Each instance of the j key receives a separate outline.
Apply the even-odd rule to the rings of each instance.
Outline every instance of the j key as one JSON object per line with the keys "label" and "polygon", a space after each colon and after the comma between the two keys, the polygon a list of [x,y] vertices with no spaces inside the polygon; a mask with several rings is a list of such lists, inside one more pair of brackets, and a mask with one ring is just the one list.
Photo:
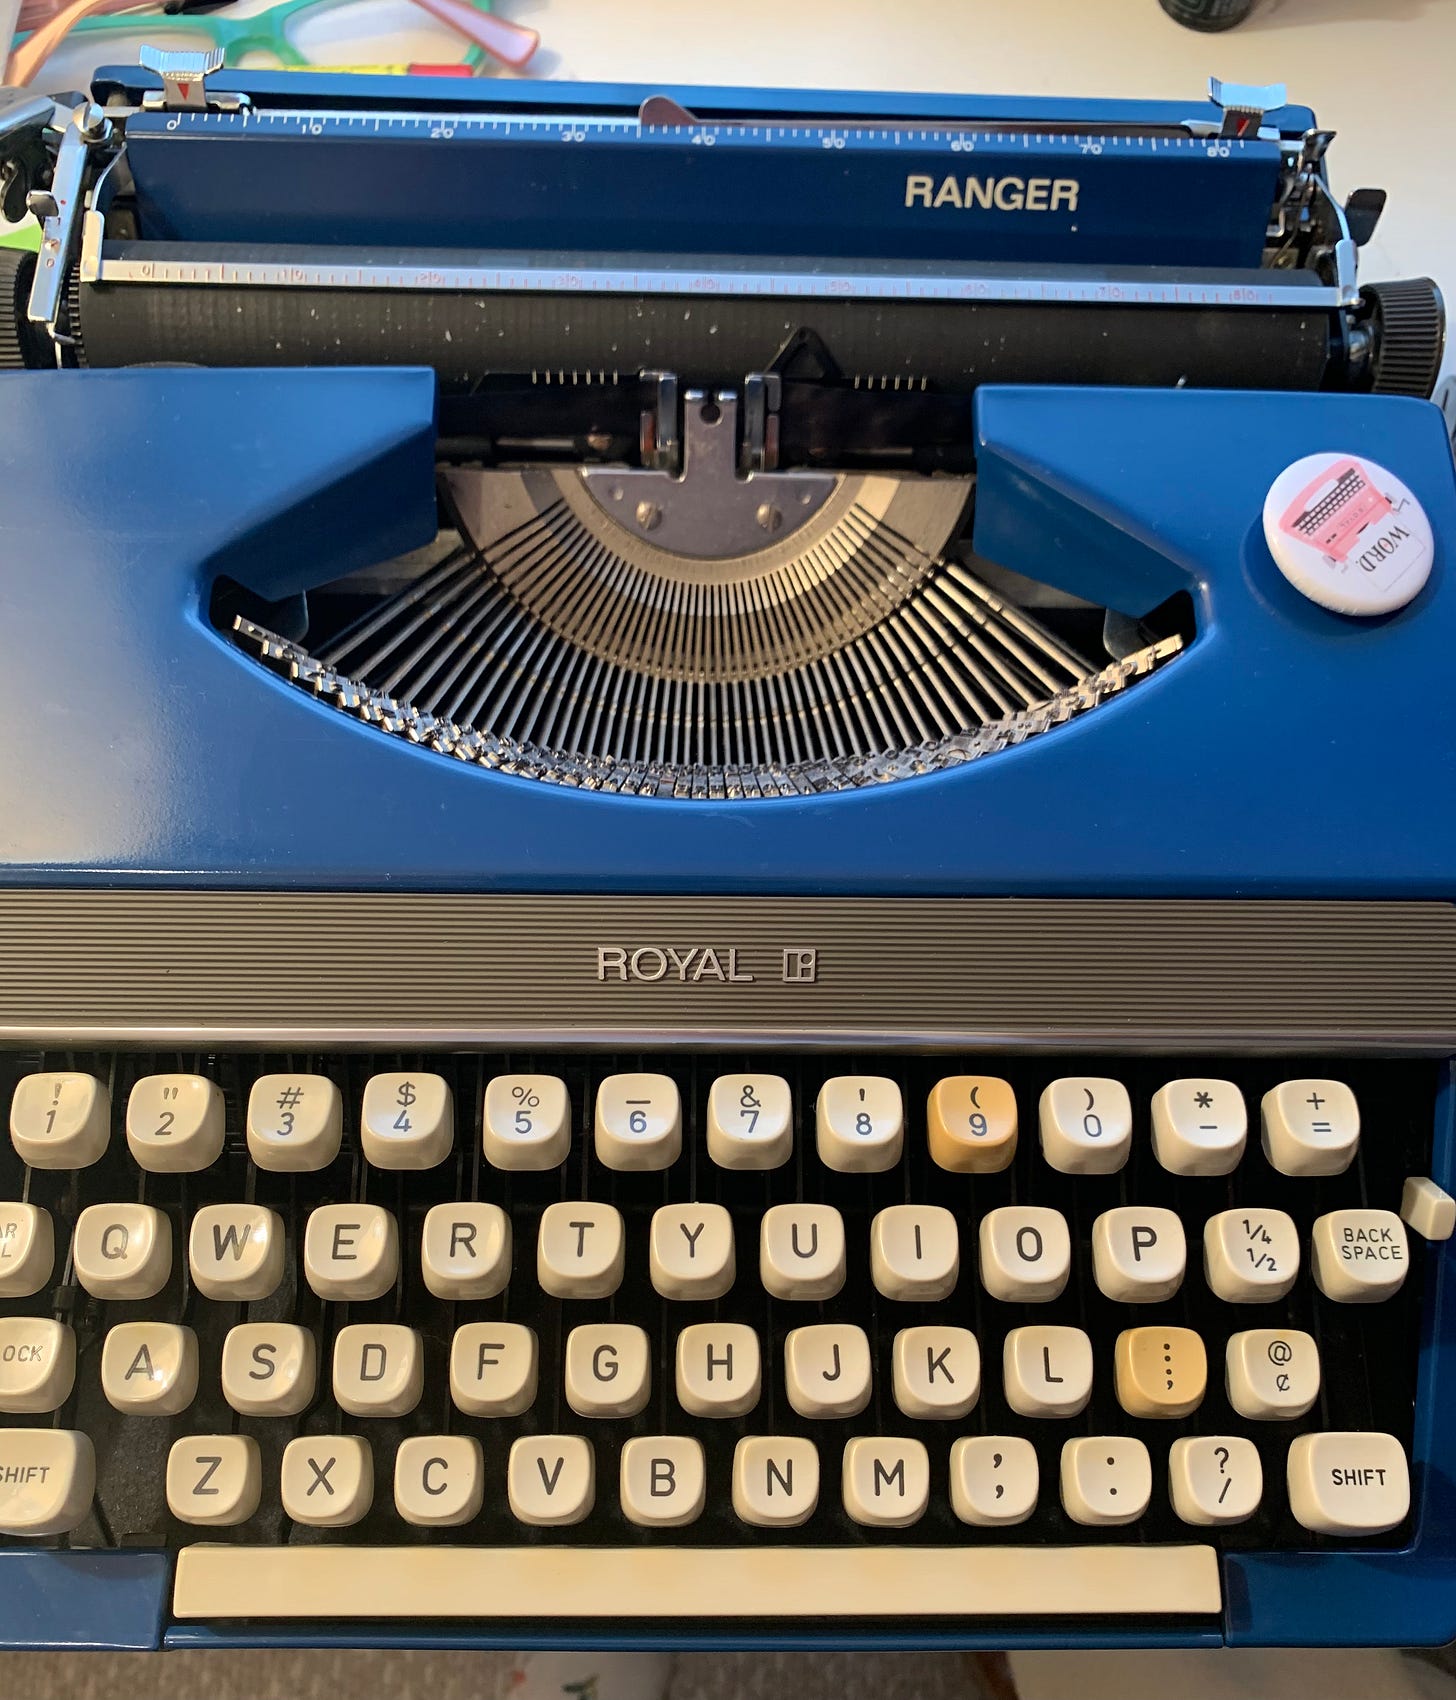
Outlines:
{"label": "j key", "polygon": [[366,1160],[380,1169],[423,1170],[437,1166],[449,1156],[454,1142],[454,1100],[448,1083],[438,1074],[424,1072],[375,1074],[367,1083],[363,1096],[360,1125],[362,1146]]}
{"label": "j key", "polygon": [[871,1357],[868,1339],[861,1327],[845,1324],[823,1324],[792,1329],[785,1339],[785,1387],[790,1404],[798,1414],[807,1418],[831,1418],[857,1415],[868,1404],[871,1392]]}
{"label": "j key", "polygon": [[714,1080],[708,1099],[708,1155],[722,1168],[745,1170],[771,1170],[787,1162],[793,1149],[793,1105],[789,1082],[777,1075],[742,1074],[721,1076]]}
{"label": "j key", "polygon": [[1313,1273],[1317,1287],[1326,1297],[1338,1302],[1355,1304],[1379,1302],[1394,1295],[1402,1285],[1408,1268],[1408,1251],[1404,1224],[1394,1212],[1372,1209],[1345,1209],[1328,1213],[1315,1220],[1312,1235]]}
{"label": "j key", "polygon": [[1351,1088],[1340,1081],[1301,1079],[1282,1083],[1263,1096],[1261,1108],[1263,1150],[1272,1166],[1289,1176],[1322,1176],[1342,1173],[1352,1161],[1358,1145],[1360,1126],[1359,1108]]}
{"label": "j key", "polygon": [[198,1075],[164,1074],[143,1077],[132,1087],[126,1108],[126,1132],[128,1147],[140,1167],[151,1172],[198,1172],[215,1162],[223,1150],[225,1106],[222,1090],[215,1082]]}
{"label": "j key", "polygon": [[1204,1233],[1204,1275],[1212,1291],[1224,1300],[1237,1303],[1269,1303],[1284,1297],[1292,1288],[1300,1271],[1300,1235],[1292,1218],[1282,1211],[1247,1207],[1222,1212],[1208,1219]]}
{"label": "j key", "polygon": [[110,1094],[105,1084],[86,1073],[31,1074],[20,1080],[13,1095],[10,1113],[10,1129],[13,1146],[23,1161],[39,1169],[80,1169],[96,1163],[108,1147],[110,1128]]}
{"label": "j key", "polygon": [[60,1429],[0,1429],[0,1535],[39,1536],[62,1534],[74,1530],[90,1512],[95,1492],[95,1460],[92,1440],[86,1434]]}
{"label": "j key", "polygon": [[22,1203],[0,1203],[0,1298],[28,1297],[38,1292],[50,1281],[54,1266],[54,1229],[50,1213],[38,1206]]}
{"label": "j key", "polygon": [[328,1166],[338,1154],[342,1137],[343,1115],[340,1088],[327,1077],[309,1074],[275,1074],[258,1077],[250,1092],[247,1113],[247,1143],[251,1159],[262,1169],[289,1172],[317,1171]]}

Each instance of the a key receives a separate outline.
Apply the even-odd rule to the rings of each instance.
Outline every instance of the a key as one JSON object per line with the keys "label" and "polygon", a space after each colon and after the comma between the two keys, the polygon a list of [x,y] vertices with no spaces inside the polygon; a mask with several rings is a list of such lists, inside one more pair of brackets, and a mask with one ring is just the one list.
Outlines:
{"label": "a key", "polygon": [[962,1418],[974,1408],[980,1392],[980,1351],[975,1335],[967,1329],[945,1325],[925,1325],[897,1331],[892,1348],[892,1382],[895,1405],[906,1417],[948,1420]]}
{"label": "a key", "polygon": [[452,1300],[478,1300],[494,1297],[506,1288],[512,1269],[513,1239],[510,1219],[500,1205],[463,1201],[436,1205],[426,1213],[421,1234],[421,1264],[425,1286],[435,1297]]}
{"label": "a key", "polygon": [[663,1205],[653,1213],[649,1239],[649,1264],[652,1286],[663,1297],[678,1300],[707,1300],[719,1298],[731,1289],[735,1276],[735,1257],[732,1219],[726,1208],[716,1204]]}
{"label": "a key", "polygon": [[190,1524],[213,1527],[237,1526],[251,1518],[260,1504],[262,1480],[261,1455],[257,1440],[243,1434],[215,1434],[183,1437],[171,1446],[166,1469],[166,1496],[169,1509],[176,1518]]}
{"label": "a key", "polygon": [[317,1348],[312,1330],[289,1323],[260,1322],[239,1324],[229,1330],[224,1340],[221,1366],[222,1394],[231,1408],[245,1416],[297,1416],[314,1402],[317,1376]]}
{"label": "a key", "polygon": [[119,1324],[108,1330],[103,1346],[101,1364],[102,1391],[113,1408],[126,1414],[173,1417],[188,1409],[196,1397],[199,1378],[199,1356],[197,1336],[191,1327],[161,1322],[138,1321]]}
{"label": "a key", "polygon": [[1025,1437],[991,1435],[962,1437],[953,1444],[950,1456],[951,1505],[958,1519],[968,1525],[987,1527],[1007,1526],[1025,1521],[1035,1509],[1039,1491],[1039,1469],[1036,1450]]}
{"label": "a key", "polygon": [[1258,1420],[1290,1420],[1304,1415],[1313,1405],[1320,1391],[1321,1368],[1315,1340],[1307,1333],[1296,1329],[1256,1329],[1233,1333],[1226,1348],[1226,1392],[1231,1406],[1243,1417]]}
{"label": "a key", "polygon": [[397,1449],[394,1471],[394,1495],[396,1511],[405,1522],[420,1527],[455,1527],[472,1521],[481,1511],[484,1488],[484,1456],[480,1441],[471,1435],[414,1435],[403,1440]]}
{"label": "a key", "polygon": [[357,1203],[320,1206],[311,1212],[306,1223],[304,1243],[304,1268],[309,1287],[321,1298],[339,1301],[378,1299],[394,1287],[399,1274],[399,1236],[394,1215],[378,1206]]}
{"label": "a key", "polygon": [[70,1396],[75,1380],[76,1346],[74,1333],[67,1324],[45,1317],[0,1317],[0,1412],[19,1414],[49,1413],[58,1410]]}
{"label": "a key", "polygon": [[1093,1268],[1096,1285],[1112,1301],[1127,1303],[1155,1303],[1172,1297],[1181,1285],[1186,1265],[1186,1243],[1181,1219],[1171,1210],[1155,1207],[1129,1206],[1106,1211],[1095,1219],[1092,1236]]}
{"label": "a key", "polygon": [[1246,1437],[1212,1435],[1180,1438],[1173,1443],[1169,1459],[1169,1490],[1174,1512],[1186,1524],[1201,1527],[1230,1525],[1245,1521],[1258,1509],[1263,1489],[1262,1463],[1256,1446]]}
{"label": "a key", "polygon": [[49,1212],[36,1205],[17,1203],[0,1203],[0,1298],[29,1297],[41,1291],[51,1279],[54,1268],[54,1226]]}
{"label": "a key", "polygon": [[572,1329],[567,1338],[565,1358],[565,1390],[568,1403],[579,1416],[598,1418],[634,1416],[646,1406],[651,1392],[651,1351],[646,1331],[634,1325],[606,1323],[586,1325]]}
{"label": "a key", "polygon": [[735,1448],[732,1476],[732,1505],[738,1520],[756,1528],[785,1529],[803,1525],[818,1507],[819,1461],[815,1444],[803,1437],[754,1436],[740,1439]]}
{"label": "a key", "polygon": [[623,1216],[613,1206],[599,1203],[559,1202],[549,1205],[541,1216],[537,1246],[537,1279],[544,1292],[558,1298],[603,1298],[615,1292],[621,1283],[625,1260]]}
{"label": "a key", "polygon": [[570,1150],[570,1100],[564,1081],[555,1076],[530,1074],[513,1074],[493,1077],[485,1093],[483,1125],[483,1150],[488,1164],[506,1171],[546,1171],[561,1166]]}
{"label": "a key", "polygon": [[298,1436],[285,1446],[280,1473],[281,1502],[284,1513],[295,1522],[311,1527],[334,1528],[354,1526],[369,1512],[373,1497],[373,1458],[368,1442],[358,1437],[344,1435]]}
{"label": "a key", "polygon": [[519,1438],[511,1446],[507,1468],[508,1505],[518,1521],[539,1527],[562,1527],[578,1523],[590,1514],[595,1501],[595,1468],[592,1444],[583,1437],[568,1435],[545,1435]]}
{"label": "a key", "polygon": [[78,1217],[72,1239],[73,1268],[77,1281],[90,1295],[100,1299],[130,1300],[151,1298],[163,1290],[169,1280],[172,1257],[172,1229],[169,1217],[163,1211],[141,1204],[96,1204],[83,1209]]}
{"label": "a key", "polygon": [[1261,1105],[1262,1141],[1265,1156],[1274,1168],[1289,1176],[1324,1176],[1342,1173],[1353,1160],[1358,1146],[1361,1119],[1355,1095],[1345,1083],[1331,1080],[1301,1079],[1284,1082],[1264,1095]]}
{"label": "a key", "polygon": [[908,1528],[923,1516],[929,1501],[929,1455],[924,1443],[916,1439],[863,1437],[850,1438],[843,1453],[841,1489],[844,1507],[851,1519],[865,1527]]}
{"label": "a key", "polygon": [[703,1417],[737,1417],[756,1407],[761,1391],[761,1357],[758,1336],[750,1326],[737,1323],[700,1323],[684,1328],[678,1336],[675,1365],[677,1400],[687,1414]]}
{"label": "a key", "polygon": [[1207,1383],[1207,1359],[1202,1337],[1192,1329],[1162,1325],[1127,1329],[1118,1335],[1114,1351],[1115,1387],[1120,1406],[1132,1416],[1144,1418],[1180,1418],[1191,1414],[1202,1403]]}
{"label": "a key", "polygon": [[374,1075],[367,1083],[363,1095],[360,1126],[362,1148],[367,1161],[380,1169],[417,1171],[434,1168],[449,1156],[454,1144],[454,1100],[449,1084],[439,1074],[424,1072],[398,1072]]}
{"label": "a key", "polygon": [[1069,1440],[1062,1446],[1060,1480],[1063,1508],[1073,1521],[1087,1526],[1124,1525],[1135,1521],[1146,1512],[1151,1497],[1152,1473],[1149,1451],[1140,1440],[1118,1436],[1092,1436]]}
{"label": "a key", "polygon": [[901,1090],[892,1079],[874,1076],[839,1076],[823,1082],[816,1104],[817,1151],[820,1159],[829,1169],[849,1173],[880,1172],[891,1168],[899,1161],[903,1146],[904,1116]]}
{"label": "a key", "polygon": [[931,1091],[927,1106],[927,1133],[930,1158],[942,1169],[962,1173],[994,1173],[1006,1169],[1014,1159],[1018,1138],[1018,1115],[1015,1095],[1009,1083],[998,1077],[966,1075],[942,1078]]}
{"label": "a key", "polygon": [[1315,1219],[1311,1238],[1314,1280],[1321,1293],[1337,1302],[1355,1304],[1380,1302],[1394,1295],[1403,1284],[1408,1266],[1408,1251],[1404,1223],[1391,1211],[1358,1208],[1333,1211]]}
{"label": "a key", "polygon": [[956,1286],[959,1274],[959,1237],[955,1217],[947,1208],[931,1205],[895,1205],[877,1212],[871,1223],[871,1273],[876,1290],[887,1299],[916,1302],[934,1302],[947,1298]]}
{"label": "a key", "polygon": [[1292,1289],[1301,1267],[1300,1235],[1292,1218],[1282,1211],[1245,1207],[1224,1211],[1208,1219],[1204,1232],[1204,1270],[1208,1286],[1219,1298],[1236,1303],[1270,1303],[1282,1298]]}
{"label": "a key", "polygon": [[279,1214],[258,1205],[216,1205],[200,1207],[194,1214],[189,1237],[189,1268],[194,1285],[207,1298],[243,1302],[268,1298],[282,1281],[285,1257],[284,1225]]}
{"label": "a key", "polygon": [[334,1398],[344,1411],[357,1416],[404,1416],[416,1408],[423,1390],[423,1350],[420,1335],[409,1327],[396,1324],[353,1324],[339,1330],[335,1342],[332,1370]]}
{"label": "a key", "polygon": [[1393,1529],[1407,1517],[1410,1507],[1409,1471],[1405,1454],[1397,1438],[1380,1432],[1322,1432],[1297,1436],[1291,1443],[1287,1461],[1287,1489],[1290,1508],[1296,1520],[1307,1529],[1321,1534],[1365,1536]]}
{"label": "a key", "polygon": [[0,1429],[0,1534],[25,1537],[63,1534],[74,1530],[90,1513],[95,1493],[95,1461],[93,1443],[88,1435],[60,1428]]}
{"label": "a key", "polygon": [[992,1210],[982,1220],[979,1232],[980,1275],[983,1287],[994,1298],[1010,1302],[1048,1302],[1060,1296],[1067,1283],[1071,1261],[1070,1236],[1065,1218],[1055,1209],[1033,1206],[1008,1206]]}
{"label": "a key", "polygon": [[1175,1174],[1191,1176],[1223,1175],[1234,1171],[1244,1154],[1247,1136],[1247,1109],[1241,1091],[1234,1083],[1222,1079],[1188,1078],[1168,1082],[1154,1094],[1151,1107],[1153,1151],[1161,1166]]}
{"label": "a key", "polygon": [[533,1404],[538,1390],[539,1350],[535,1331],[523,1325],[500,1322],[468,1323],[456,1330],[451,1346],[449,1381],[452,1400],[458,1409],[475,1416],[506,1417],[520,1415]]}
{"label": "a key", "polygon": [[316,1172],[328,1166],[339,1153],[343,1125],[342,1100],[339,1087],[328,1077],[312,1074],[275,1074],[258,1077],[250,1091],[247,1112],[247,1143],[250,1156],[257,1166],[274,1172]]}
{"label": "a key", "polygon": [[13,1147],[23,1161],[38,1169],[81,1169],[96,1163],[106,1151],[110,1132],[110,1094],[105,1084],[91,1075],[74,1072],[31,1074],[21,1079],[15,1089],[10,1108],[10,1130]]}
{"label": "a key", "polygon": [[706,1474],[703,1447],[697,1439],[679,1436],[634,1437],[625,1442],[621,1451],[619,1489],[622,1512],[631,1523],[646,1528],[678,1528],[692,1523],[701,1515],[706,1499]]}
{"label": "a key", "polygon": [[636,1073],[611,1075],[600,1084],[596,1098],[595,1133],[597,1157],[606,1168],[619,1171],[661,1170],[670,1167],[681,1153],[681,1106],[679,1088],[672,1078],[662,1074]]}
{"label": "a key", "polygon": [[1039,1105],[1040,1139],[1044,1158],[1051,1168],[1067,1174],[1098,1174],[1115,1172],[1123,1167],[1131,1150],[1132,1106],[1125,1086],[1117,1080],[1097,1077],[1064,1077],[1053,1081],[1042,1093]]}
{"label": "a key", "polygon": [[760,1277],[765,1290],[776,1299],[817,1300],[833,1297],[843,1285],[846,1273],[845,1231],[841,1214],[831,1206],[812,1204],[784,1204],[771,1207],[762,1215],[760,1231]]}
{"label": "a key", "polygon": [[126,1137],[131,1154],[142,1169],[159,1173],[201,1172],[221,1156],[225,1134],[225,1102],[221,1086],[205,1077],[191,1074],[159,1074],[139,1078],[129,1094],[126,1112]]}
{"label": "a key", "polygon": [[803,1418],[826,1418],[855,1416],[867,1406],[871,1392],[871,1354],[865,1330],[850,1324],[820,1324],[791,1329],[785,1340],[785,1390],[791,1406]]}
{"label": "a key", "polygon": [[707,1139],[709,1156],[719,1167],[742,1170],[772,1170],[787,1162],[793,1149],[793,1106],[789,1082],[777,1075],[742,1074],[720,1076],[714,1081],[709,1093]]}
{"label": "a key", "polygon": [[1063,1418],[1077,1415],[1087,1404],[1092,1390],[1093,1360],[1091,1341],[1083,1331],[1072,1327],[1034,1325],[1011,1329],[1005,1339],[1003,1353],[1003,1382],[1006,1401],[1018,1415]]}

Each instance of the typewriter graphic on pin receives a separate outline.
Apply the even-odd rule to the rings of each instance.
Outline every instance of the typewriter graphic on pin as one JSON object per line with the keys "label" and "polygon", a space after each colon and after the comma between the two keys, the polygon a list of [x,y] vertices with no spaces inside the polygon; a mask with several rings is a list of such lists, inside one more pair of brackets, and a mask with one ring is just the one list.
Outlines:
{"label": "typewriter graphic on pin", "polygon": [[1394,512],[1391,502],[1372,483],[1363,466],[1350,459],[1309,485],[1283,515],[1281,526],[1292,537],[1316,545],[1330,562],[1343,566],[1366,528]]}

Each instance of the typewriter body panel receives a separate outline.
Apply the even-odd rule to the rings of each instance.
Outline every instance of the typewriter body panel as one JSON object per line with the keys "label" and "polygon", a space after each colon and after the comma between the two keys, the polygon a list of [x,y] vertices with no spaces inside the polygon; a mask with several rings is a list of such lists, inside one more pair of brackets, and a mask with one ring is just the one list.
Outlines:
{"label": "typewriter body panel", "polygon": [[[17,1645],[951,1644],[977,1646],[1439,1642],[1455,1632],[1456,1508],[1441,1414],[1456,1393],[1448,1288],[1456,981],[1449,643],[1456,478],[1429,386],[1440,303],[1415,285],[1361,296],[1351,268],[1361,208],[1330,203],[1312,114],[1230,89],[1219,106],[505,87],[463,97],[425,83],[207,74],[197,107],[171,64],[104,75],[71,132],[42,125],[59,281],[26,271],[1,386],[0,662],[19,712],[0,750],[0,1085],[13,1135],[0,1158],[4,1250],[51,1263],[3,1288],[0,1447],[0,1635]],[[1396,477],[1431,524],[1434,558],[1414,600],[1370,620],[1318,606],[1276,566],[1260,516],[1286,467],[1319,453],[1377,469],[1344,508],[1317,490],[1296,518],[1337,565],[1368,547]],[[732,1353],[756,1360],[755,1398],[724,1399]],[[249,1285],[226,1260],[265,1242],[276,1263]],[[351,1517],[311,1502],[355,1470]],[[621,1228],[620,1268],[580,1267]],[[293,1407],[271,1385],[292,1349]]]}

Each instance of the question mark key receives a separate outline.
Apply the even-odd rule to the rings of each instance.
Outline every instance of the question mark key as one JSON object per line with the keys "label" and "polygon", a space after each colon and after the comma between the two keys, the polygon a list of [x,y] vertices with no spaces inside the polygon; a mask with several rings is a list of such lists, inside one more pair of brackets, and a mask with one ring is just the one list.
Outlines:
{"label": "question mark key", "polygon": [[1262,1496],[1263,1480],[1260,1456],[1253,1442],[1243,1436],[1213,1436],[1183,1437],[1173,1443],[1169,1456],[1169,1489],[1174,1511],[1183,1522],[1200,1528],[1245,1522],[1257,1509]]}

